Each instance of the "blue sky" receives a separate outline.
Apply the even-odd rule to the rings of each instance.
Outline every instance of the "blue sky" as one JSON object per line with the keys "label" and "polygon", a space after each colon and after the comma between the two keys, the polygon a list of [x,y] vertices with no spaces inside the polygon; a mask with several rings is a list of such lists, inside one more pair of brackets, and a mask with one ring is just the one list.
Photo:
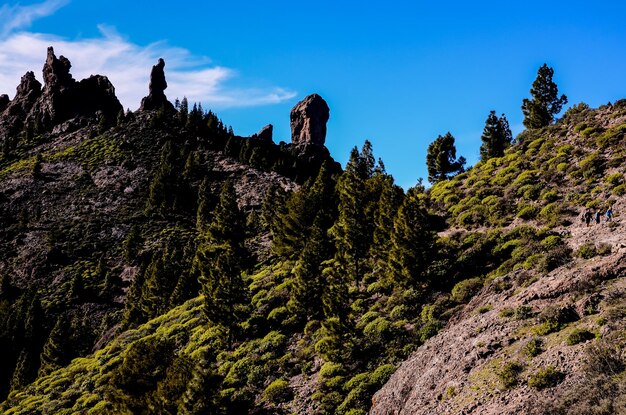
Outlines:
{"label": "blue sky", "polygon": [[555,69],[555,81],[570,100],[568,106],[582,101],[595,106],[626,97],[626,2],[606,1],[596,4],[578,1],[477,2],[366,2],[209,1],[174,2],[99,0],[50,0],[43,2],[9,2],[0,7],[0,91],[13,96],[20,75],[31,68],[39,78],[47,43],[72,60],[75,79],[97,72],[110,76],[125,106],[135,109],[146,92],[150,67],[160,55],[165,58],[170,100],[185,95],[216,111],[240,135],[250,135],[269,123],[275,126],[275,140],[289,141],[289,110],[306,94],[317,92],[327,100],[331,109],[326,145],[336,159],[344,163],[352,146],[371,140],[375,151],[402,187],[413,186],[419,177],[426,177],[425,156],[428,143],[449,130],[457,139],[458,154],[465,156],[470,164],[477,162],[481,131],[490,109],[506,114],[516,134],[522,127],[521,101],[526,97],[539,66],[545,62]]}

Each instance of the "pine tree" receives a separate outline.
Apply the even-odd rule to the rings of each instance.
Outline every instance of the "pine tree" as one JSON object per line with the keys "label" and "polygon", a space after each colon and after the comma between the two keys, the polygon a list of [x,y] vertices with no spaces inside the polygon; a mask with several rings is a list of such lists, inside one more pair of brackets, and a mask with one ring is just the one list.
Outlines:
{"label": "pine tree", "polygon": [[360,281],[364,273],[365,258],[368,252],[371,241],[372,224],[368,223],[365,213],[364,199],[366,201],[366,182],[369,173],[363,167],[368,164],[362,160],[356,146],[352,151],[344,172],[337,182],[337,191],[339,195],[338,219],[330,230],[330,232],[334,239],[337,252],[336,256],[343,264],[345,269],[356,281]]}
{"label": "pine tree", "polygon": [[426,159],[428,172],[428,178],[429,182],[434,183],[442,180],[446,180],[455,174],[463,171],[463,167],[466,161],[464,157],[456,158],[456,150],[454,138],[449,131],[445,136],[438,136],[437,139],[428,146],[427,155]]}
{"label": "pine tree", "polygon": [[237,204],[235,191],[232,183],[228,181],[223,186],[219,202],[212,221],[206,232],[206,241],[199,246],[194,261],[194,267],[199,276],[201,291],[204,296],[204,312],[210,322],[225,327],[229,334],[229,344],[231,344],[239,323],[242,319],[247,301],[247,288],[243,280],[242,273],[246,267],[247,259],[247,253],[244,246],[245,232],[244,225],[245,219]]}
{"label": "pine tree", "polygon": [[326,360],[337,361],[341,361],[345,356],[350,354],[352,349],[351,334],[354,330],[354,325],[351,319],[350,312],[350,306],[352,302],[350,296],[349,288],[351,281],[348,279],[349,273],[344,267],[341,261],[334,259],[324,263],[323,277],[326,286],[322,296],[324,317],[322,324],[326,332],[326,345],[324,349],[322,357]]}
{"label": "pine tree", "polygon": [[196,227],[198,231],[202,231],[206,229],[209,224],[211,220],[212,206],[212,197],[209,178],[205,177],[201,183],[198,192],[198,207],[196,217]]}
{"label": "pine tree", "polygon": [[175,206],[179,192],[178,175],[176,171],[176,167],[178,160],[176,151],[172,142],[168,140],[162,148],[160,164],[151,182],[149,190],[149,196],[146,207],[146,213],[156,213],[163,215],[170,209]]}
{"label": "pine tree", "polygon": [[380,280],[380,277],[385,274],[388,267],[388,259],[392,244],[392,237],[394,221],[404,197],[403,189],[393,183],[393,178],[388,175],[381,175],[379,179],[381,183],[380,195],[376,205],[376,209],[374,219],[374,226],[373,241],[370,250],[369,256],[372,263],[372,274],[375,280]]}
{"label": "pine tree", "polygon": [[131,226],[131,227],[123,243],[123,250],[125,259],[128,263],[132,263],[137,260],[137,258],[142,241],[141,233],[139,227],[135,224]]}
{"label": "pine tree", "polygon": [[419,185],[408,190],[395,218],[392,235],[389,266],[392,283],[401,288],[415,287],[420,284],[425,284],[428,265],[433,256],[435,239],[434,233],[430,229],[427,212],[424,206],[424,187]]}
{"label": "pine tree", "polygon": [[76,273],[70,282],[70,286],[68,292],[68,299],[71,303],[76,304],[84,301],[84,296],[85,290],[82,275]]}
{"label": "pine tree", "polygon": [[512,138],[512,134],[507,120],[504,114],[499,118],[496,116],[495,111],[491,111],[486,121],[483,133],[481,137],[482,143],[480,150],[481,160],[484,161],[494,157],[502,157],[506,148],[511,144]]}
{"label": "pine tree", "polygon": [[144,283],[142,288],[141,301],[141,305],[143,313],[147,318],[152,318],[164,313],[169,309],[170,303],[170,297],[184,268],[181,264],[182,256],[180,250],[177,246],[180,242],[172,238],[167,241],[165,246],[162,251],[155,254],[153,259],[146,269]]}
{"label": "pine tree", "polygon": [[178,114],[181,125],[186,126],[188,121],[188,116],[189,110],[188,101],[186,97],[183,97],[182,101],[180,103],[179,114]]}
{"label": "pine tree", "polygon": [[317,216],[308,235],[308,241],[301,254],[293,271],[295,278],[292,286],[291,299],[289,305],[293,312],[303,317],[306,321],[316,319],[321,319],[323,316],[323,304],[321,300],[326,287],[325,281],[322,275],[322,263],[330,257],[332,252],[331,247],[331,243],[328,237],[326,226],[328,219],[323,217],[323,213]]}
{"label": "pine tree", "polygon": [[71,335],[70,323],[67,314],[61,314],[58,318],[54,327],[50,333],[41,353],[40,358],[41,364],[38,376],[44,376],[59,368],[67,365],[70,360],[70,351],[71,345],[70,341]]}
{"label": "pine tree", "polygon": [[562,108],[568,101],[565,95],[558,96],[558,87],[552,80],[554,73],[554,69],[544,64],[539,69],[535,80],[530,91],[532,99],[523,99],[522,109],[524,116],[523,125],[529,129],[538,129],[549,125],[554,121],[554,117],[560,112]]}
{"label": "pine tree", "polygon": [[14,390],[20,389],[30,383],[37,377],[37,373],[40,365],[39,356],[43,340],[43,330],[44,314],[38,294],[34,294],[28,307],[24,321],[24,345],[20,353],[13,375],[11,382],[11,389]]}
{"label": "pine tree", "polygon": [[214,372],[215,358],[215,352],[209,347],[202,350],[193,370],[191,379],[188,384],[187,388],[182,397],[178,410],[178,414],[183,415],[216,415],[220,413],[216,397],[219,387],[219,382]]}
{"label": "pine tree", "polygon": [[[298,191],[291,194],[288,198],[284,210],[280,208],[276,218],[278,223],[272,228],[273,236],[273,251],[278,255],[285,258],[296,258],[302,251],[306,243],[311,226],[320,212],[324,210],[323,218],[329,220],[322,227],[330,227],[335,216],[335,185],[328,166],[325,162],[319,171],[315,181],[308,180]],[[271,207],[277,208],[274,202]],[[267,205],[264,213],[267,215]]]}

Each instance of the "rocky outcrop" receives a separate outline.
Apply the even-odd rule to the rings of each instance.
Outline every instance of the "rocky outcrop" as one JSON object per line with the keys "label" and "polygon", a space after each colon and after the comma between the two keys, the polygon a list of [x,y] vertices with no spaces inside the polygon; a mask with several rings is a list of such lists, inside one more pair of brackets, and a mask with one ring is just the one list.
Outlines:
{"label": "rocky outcrop", "polygon": [[0,112],[4,111],[9,104],[10,102],[10,100],[7,94],[4,94],[0,95]]}
{"label": "rocky outcrop", "polygon": [[22,78],[16,90],[16,94],[13,100],[7,102],[2,111],[0,119],[0,138],[4,141],[10,136],[15,135],[21,131],[24,125],[24,121],[38,99],[41,95],[42,91],[42,87],[41,82],[37,81],[33,72],[29,70]]}
{"label": "rocky outcrop", "polygon": [[149,91],[148,96],[144,97],[142,100],[140,108],[141,111],[158,110],[162,108],[166,111],[175,111],[174,106],[168,101],[164,91],[167,87],[164,71],[165,63],[161,57],[157,64],[153,66],[150,76]]}
{"label": "rocky outcrop", "polygon": [[273,124],[269,124],[264,127],[256,134],[254,134],[251,138],[266,142],[272,142],[273,140]]}
{"label": "rocky outcrop", "polygon": [[22,78],[14,99],[9,102],[7,98],[0,98],[0,109],[1,115],[0,134],[6,137],[20,132],[25,126],[29,126],[39,132],[52,131],[54,127],[71,119],[79,117],[104,117],[109,120],[115,120],[119,112],[123,109],[115,94],[115,88],[105,76],[95,75],[79,82],[75,81],[70,72],[71,64],[69,60],[63,56],[57,58],[52,47],[48,47],[47,56],[43,69],[44,88],[32,72],[27,72]]}
{"label": "rocky outcrop", "polygon": [[326,124],[329,118],[330,110],[325,100],[317,94],[312,94],[305,98],[293,107],[290,114],[292,138],[292,144],[299,145],[306,145],[311,144],[317,146],[324,146],[326,135]]}

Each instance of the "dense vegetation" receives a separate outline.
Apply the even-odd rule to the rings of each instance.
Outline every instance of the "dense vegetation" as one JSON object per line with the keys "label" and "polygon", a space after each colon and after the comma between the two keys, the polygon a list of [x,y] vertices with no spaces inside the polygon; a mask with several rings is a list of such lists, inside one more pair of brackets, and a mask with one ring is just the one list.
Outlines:
{"label": "dense vegetation", "polygon": [[[8,396],[1,408],[9,414],[56,413],[277,413],[366,414],[374,392],[384,384],[400,362],[437,331],[486,284],[513,270],[526,269],[528,281],[566,263],[572,256],[559,227],[578,217],[580,207],[604,207],[624,192],[626,103],[620,102],[594,110],[581,103],[567,111],[557,123],[523,132],[511,146],[506,118],[490,117],[488,147],[481,162],[459,175],[465,160],[456,156],[452,134],[437,138],[431,189],[420,184],[404,192],[376,159],[370,142],[353,149],[343,172],[325,152],[301,154],[290,147],[235,137],[213,114],[182,104],[176,114],[155,113],[137,120],[132,113],[122,116],[117,127],[94,132],[75,147],[47,148],[44,135],[33,142],[19,141],[0,161],[0,178],[30,175],[35,182],[46,180],[45,164],[67,160],[80,163],[88,174],[101,164],[141,163],[152,166],[147,183],[115,219],[124,225],[120,236],[92,245],[96,231],[71,223],[66,230],[49,232],[50,255],[57,260],[46,270],[63,283],[48,287],[23,284],[0,272],[0,348],[9,363],[2,366],[0,389]],[[262,205],[243,209],[231,178],[215,166],[225,155],[260,170],[277,172],[301,184],[296,192],[288,192],[276,185],[268,187]],[[32,211],[3,216],[3,238],[21,235],[41,224]],[[520,368],[511,363],[499,373],[505,387],[515,387]],[[546,372],[536,376],[535,387],[549,387],[560,375]],[[541,343],[528,345],[528,356],[540,353]],[[127,138],[142,131],[157,140]],[[87,315],[96,313],[100,316],[97,328]],[[119,277],[132,269],[133,279]],[[15,261],[8,253],[2,260]]]}

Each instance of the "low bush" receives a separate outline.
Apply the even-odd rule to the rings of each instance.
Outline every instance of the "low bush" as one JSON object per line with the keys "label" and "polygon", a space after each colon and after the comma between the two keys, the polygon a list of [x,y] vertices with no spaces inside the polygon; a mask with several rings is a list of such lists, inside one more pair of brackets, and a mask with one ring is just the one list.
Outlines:
{"label": "low bush", "polygon": [[541,338],[535,337],[528,341],[524,346],[522,350],[524,354],[530,358],[537,356],[543,352],[543,342]]}
{"label": "low bush", "polygon": [[262,398],[265,402],[278,403],[286,402],[290,400],[292,396],[292,392],[290,387],[288,381],[281,379],[276,379],[266,387],[262,394]]}
{"label": "low bush", "polygon": [[581,258],[586,259],[590,259],[598,255],[595,244],[590,242],[589,242],[582,245],[576,250],[575,255]]}
{"label": "low bush", "polygon": [[529,377],[528,384],[529,386],[539,390],[556,386],[565,378],[565,375],[561,372],[557,370],[554,366],[551,365],[545,368],[540,369],[534,374]]}
{"label": "low bush", "polygon": [[569,335],[566,341],[567,345],[575,345],[592,339],[596,336],[589,331],[581,329],[574,329]]}
{"label": "low bush", "polygon": [[472,278],[465,280],[461,281],[454,286],[451,293],[451,299],[458,303],[465,303],[469,301],[482,287],[482,280],[479,278]]}
{"label": "low bush", "polygon": [[496,373],[502,385],[506,389],[510,389],[517,385],[519,381],[519,376],[523,370],[523,366],[517,362],[508,362]]}

